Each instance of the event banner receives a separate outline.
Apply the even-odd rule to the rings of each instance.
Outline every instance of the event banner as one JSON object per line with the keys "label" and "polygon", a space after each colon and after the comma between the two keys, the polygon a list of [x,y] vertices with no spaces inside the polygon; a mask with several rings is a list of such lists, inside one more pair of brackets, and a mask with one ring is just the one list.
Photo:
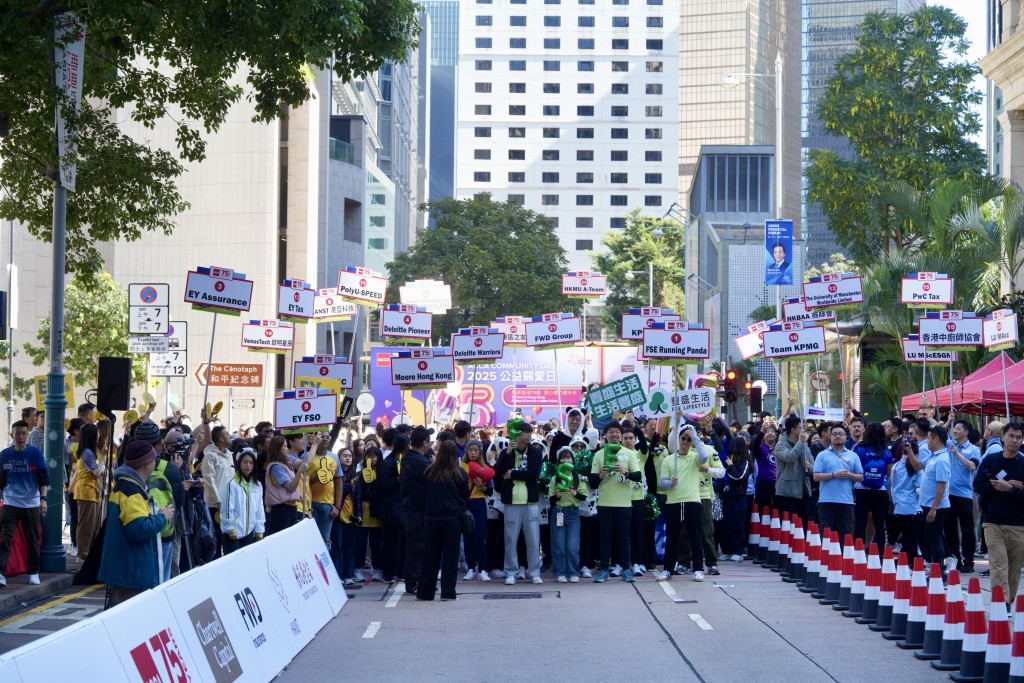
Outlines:
{"label": "event banner", "polygon": [[662,323],[654,323],[651,328],[644,329],[642,343],[644,356],[651,360],[653,364],[664,364],[683,363],[710,358],[710,330],[685,321],[667,321]]}
{"label": "event banner", "polygon": [[314,301],[314,319],[318,322],[337,322],[349,320],[357,313],[356,305],[343,300],[338,294],[337,288],[325,288],[317,291]]}
{"label": "event banner", "polygon": [[445,388],[447,384],[455,381],[455,368],[454,357],[445,350],[434,348],[399,350],[394,354],[391,360],[392,384],[411,389],[434,389]]}
{"label": "event banner", "polygon": [[316,432],[332,426],[336,420],[337,406],[338,400],[335,392],[311,388],[299,388],[283,392],[282,396],[275,399],[274,423],[275,429],[279,429],[287,433]]}
{"label": "event banner", "polygon": [[507,316],[491,322],[489,327],[497,330],[505,336],[504,346],[508,347],[527,347],[527,341],[526,330],[525,325],[527,320],[520,316]]}
{"label": "event banner", "polygon": [[852,273],[826,273],[819,276],[810,278],[807,282],[803,283],[804,302],[807,309],[829,308],[834,309],[852,308],[864,301],[862,279]]}
{"label": "event banner", "polygon": [[624,340],[642,341],[644,330],[650,328],[656,323],[672,320],[680,320],[680,315],[676,314],[670,309],[656,307],[632,308],[621,317],[621,324],[620,337]]}
{"label": "event banner", "polygon": [[945,274],[933,272],[910,273],[907,278],[902,278],[901,291],[901,303],[905,304],[912,308],[933,308],[940,309],[953,303],[953,293],[954,281]]}
{"label": "event banner", "polygon": [[432,314],[413,305],[403,304],[389,304],[384,307],[381,313],[380,332],[382,337],[389,338],[399,341],[427,341],[431,339],[432,331]]}
{"label": "event banner", "polygon": [[385,277],[377,275],[372,270],[361,267],[349,267],[339,272],[339,282],[336,290],[341,298],[357,304],[371,307],[383,304],[388,281]]}
{"label": "event banner", "polygon": [[286,323],[275,320],[252,320],[242,325],[242,347],[247,348],[251,351],[268,353],[283,354],[291,350],[294,342],[294,326],[290,323]]}
{"label": "event banner", "polygon": [[902,339],[901,342],[905,362],[915,364],[922,364],[926,362],[945,363],[958,361],[958,352],[954,350],[929,348],[921,345],[917,334],[913,334]]}
{"label": "event banner", "polygon": [[194,271],[189,271],[186,282],[184,302],[192,304],[193,309],[238,316],[241,312],[250,310],[253,286],[253,282],[245,279],[245,275],[226,268],[218,267],[199,267]]}
{"label": "event banner", "polygon": [[352,390],[354,380],[354,364],[347,361],[346,357],[327,355],[306,356],[294,362],[293,376],[319,377],[338,381],[342,390]]}
{"label": "event banner", "polygon": [[286,279],[279,287],[279,319],[295,323],[308,323],[314,316],[315,301],[316,293],[310,284],[298,279]]}
{"label": "event banner", "polygon": [[618,379],[589,391],[587,397],[590,408],[595,418],[602,418],[637,407],[645,405],[646,397],[638,375],[634,374],[622,379]]}
{"label": "event banner", "polygon": [[540,349],[554,350],[571,346],[578,342],[582,341],[582,332],[581,319],[569,313],[552,313],[534,317],[526,323],[526,341],[528,346]]}
{"label": "event banner", "polygon": [[495,329],[484,327],[472,327],[461,329],[451,337],[451,347],[455,362],[462,365],[477,364],[489,364],[501,358],[504,351],[505,335]]}
{"label": "event banner", "polygon": [[789,361],[795,361],[802,360],[827,353],[825,332],[823,328],[813,323],[782,323],[771,326],[769,330],[763,333],[765,357],[769,359]]}
{"label": "event banner", "polygon": [[973,312],[967,312],[951,310],[945,311],[928,312],[925,317],[919,318],[919,340],[922,345],[928,347],[943,347],[949,349],[967,350],[973,348],[983,346],[984,338],[983,319]]}
{"label": "event banner", "polygon": [[587,271],[570,272],[562,276],[562,295],[571,298],[599,298],[607,294],[607,277],[599,273]]}
{"label": "event banner", "polygon": [[793,285],[793,220],[766,220],[765,225],[765,249],[766,255],[765,284],[770,286]]}
{"label": "event banner", "polygon": [[836,314],[834,310],[830,309],[808,309],[805,303],[805,297],[790,298],[783,306],[783,320],[786,322],[813,322],[819,324],[824,324],[836,321]]}
{"label": "event banner", "polygon": [[407,283],[399,288],[400,303],[419,307],[432,314],[445,314],[452,306],[452,298],[450,286],[442,281],[424,279]]}
{"label": "event banner", "polygon": [[1018,342],[1018,325],[1016,313],[1008,309],[1002,309],[994,312],[985,318],[983,325],[984,335],[984,347],[991,350],[1001,350],[1010,348]]}

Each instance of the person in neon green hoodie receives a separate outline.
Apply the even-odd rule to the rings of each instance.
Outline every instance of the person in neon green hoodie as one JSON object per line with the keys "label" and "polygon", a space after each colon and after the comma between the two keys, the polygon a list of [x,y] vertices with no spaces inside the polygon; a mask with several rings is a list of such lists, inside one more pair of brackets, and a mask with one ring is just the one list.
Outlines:
{"label": "person in neon green hoodie", "polygon": [[612,421],[604,427],[606,446],[595,454],[588,482],[592,489],[598,489],[598,520],[600,532],[600,548],[601,568],[594,581],[599,583],[607,581],[610,577],[609,568],[611,559],[613,536],[616,542],[619,554],[618,563],[623,569],[623,580],[631,583],[634,579],[630,561],[630,530],[633,484],[643,480],[637,453],[621,445],[622,427],[618,421]]}
{"label": "person in neon green hoodie", "polygon": [[[718,558],[712,506],[715,495],[712,480],[725,478],[725,469],[719,454],[723,449],[722,442],[710,428],[711,418],[707,417],[702,420],[702,425],[711,437],[711,443],[707,443],[707,436],[702,441],[708,453],[708,461],[698,467],[700,501],[702,505],[702,529],[704,562],[708,573],[714,576],[720,575],[717,565]],[[678,559],[684,566],[691,563],[692,553],[689,538],[685,535],[679,539]]]}
{"label": "person in neon green hoodie", "polygon": [[688,423],[676,434],[670,434],[669,449],[672,453],[662,461],[660,474],[662,487],[666,490],[666,502],[663,508],[666,521],[666,541],[664,569],[657,580],[669,580],[675,573],[678,541],[681,523],[685,524],[692,551],[692,564],[695,581],[703,581],[703,507],[700,501],[699,478],[699,466],[708,463],[707,449],[699,439],[695,428]]}

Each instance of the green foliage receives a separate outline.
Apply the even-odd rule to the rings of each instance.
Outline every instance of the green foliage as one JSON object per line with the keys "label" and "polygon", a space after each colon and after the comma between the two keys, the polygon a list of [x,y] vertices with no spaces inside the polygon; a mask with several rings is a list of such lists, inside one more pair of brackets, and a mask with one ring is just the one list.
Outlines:
{"label": "green foliage", "polygon": [[756,322],[771,321],[776,319],[776,314],[777,310],[775,304],[762,304],[754,309],[748,316],[751,321]]}
{"label": "green foliage", "polygon": [[[71,279],[65,290],[64,366],[66,372],[73,372],[75,387],[87,388],[96,386],[99,356],[128,357],[128,293],[118,285],[108,273],[103,273],[84,281],[77,276]],[[50,318],[41,319],[37,337],[38,345],[26,341],[24,348],[36,366],[49,365]],[[145,356],[133,353],[132,378],[133,385],[145,385]]]}
{"label": "green foliage", "polygon": [[[606,300],[603,316],[606,327],[616,335],[620,332],[621,315],[631,308],[649,306],[649,289],[648,270],[650,262],[654,264],[654,305],[672,309],[682,315],[685,304],[684,231],[677,221],[659,217],[643,216],[637,208],[626,216],[626,229],[608,233],[602,241],[609,251],[594,255],[594,269],[607,276],[609,292]],[[637,271],[630,280],[626,275],[631,271]],[[655,230],[661,230],[663,234],[656,236]]]}
{"label": "green foliage", "polygon": [[414,246],[388,264],[389,278],[387,302],[399,302],[399,287],[412,280],[426,278],[442,280],[451,286],[453,307],[447,314],[434,316],[434,340],[447,345],[451,335],[461,327],[480,325],[485,326],[498,317],[508,315],[534,316],[554,312],[581,312],[581,300],[564,298],[561,293],[561,277],[567,270],[566,255],[549,219],[514,202],[496,202],[485,194],[477,198],[462,200],[445,198],[422,205],[421,210],[429,210],[436,227],[421,232]]}
{"label": "green foliage", "polygon": [[983,96],[971,83],[979,68],[965,57],[970,43],[964,38],[966,22],[945,7],[926,7],[907,15],[870,13],[862,25],[855,51],[838,59],[835,73],[819,102],[818,115],[829,133],[847,138],[857,155],[852,162],[829,150],[812,150],[807,171],[809,201],[819,202],[836,237],[856,261],[868,262],[882,254],[918,245],[927,235],[905,215],[897,215],[881,196],[887,182],[901,181],[917,191],[941,188],[946,182],[971,180],[984,174],[985,154],[970,138],[980,130],[980,121],[974,110]]}
{"label": "green foliage", "polygon": [[[222,0],[181,0],[169,3],[124,2],[120,0],[63,3],[11,0],[0,13],[0,182],[13,196],[0,198],[0,218],[21,220],[38,239],[50,240],[53,169],[57,166],[54,121],[58,96],[51,57],[54,24],[58,14],[73,10],[87,29],[82,109],[76,118],[68,108],[64,115],[78,128],[78,191],[69,193],[67,215],[69,269],[91,274],[103,263],[95,244],[120,239],[131,241],[150,231],[171,232],[171,216],[187,208],[174,182],[184,169],[178,157],[193,163],[205,158],[205,135],[217,131],[232,105],[245,98],[256,107],[255,121],[269,122],[313,96],[306,78],[311,69],[331,66],[341,80],[375,71],[387,60],[402,61],[418,36],[417,4],[411,0],[291,0],[287,3],[229,2]],[[174,150],[160,148],[156,142],[134,140],[121,133],[117,123],[130,118],[150,128],[167,117],[175,122]]]}
{"label": "green foliage", "polygon": [[[6,400],[10,390],[9,385],[9,374],[10,342],[6,340],[0,342],[0,374],[5,380],[3,385],[0,389],[0,399]],[[34,378],[23,379],[15,375],[14,380],[13,394],[16,398],[24,400],[30,400],[33,398],[34,386]],[[13,355],[17,358],[18,352],[16,348]]]}
{"label": "green foliage", "polygon": [[860,268],[856,262],[847,258],[846,254],[842,253],[834,253],[829,256],[828,262],[820,264],[820,267],[810,267],[806,269],[804,274],[805,280],[810,278],[819,276],[824,273],[850,273],[860,274]]}

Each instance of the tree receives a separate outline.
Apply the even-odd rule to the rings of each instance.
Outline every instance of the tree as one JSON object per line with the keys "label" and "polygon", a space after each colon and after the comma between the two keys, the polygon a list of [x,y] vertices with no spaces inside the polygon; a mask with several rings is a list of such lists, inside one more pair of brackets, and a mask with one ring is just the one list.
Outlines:
{"label": "tree", "polygon": [[[9,365],[10,342],[6,340],[0,342],[0,376],[4,377],[5,383],[0,389],[0,399],[5,399],[9,394]],[[31,400],[34,392],[34,378],[27,379],[21,378],[15,375],[14,380],[13,395],[17,398],[25,400]],[[19,354],[16,348],[14,352],[15,357]]]}
{"label": "tree", "polygon": [[859,274],[859,266],[855,261],[848,259],[846,255],[842,253],[834,253],[829,256],[828,262],[823,263],[818,267],[808,267],[804,274],[805,280],[814,277],[819,276],[825,273],[845,273],[849,272]]}
{"label": "tree", "polygon": [[[167,3],[106,1],[76,2],[14,0],[0,14],[0,184],[12,195],[0,199],[0,217],[24,222],[35,237],[50,239],[52,179],[57,163],[53,116],[59,96],[51,57],[58,14],[74,11],[86,29],[83,96],[79,115],[64,107],[65,115],[78,131],[77,192],[69,193],[67,211],[69,268],[92,273],[102,261],[95,244],[118,239],[137,240],[146,231],[172,232],[172,215],[186,208],[173,181],[184,171],[178,156],[191,163],[205,157],[204,135],[217,131],[232,105],[244,98],[254,104],[256,121],[269,122],[314,96],[307,81],[311,69],[332,67],[341,80],[373,72],[387,60],[402,61],[416,41],[418,5],[411,0],[291,0],[285,3],[233,3],[222,0],[183,0]],[[151,128],[162,118],[174,120],[176,152],[127,137],[117,126],[127,116]]]}
{"label": "tree", "polygon": [[[71,279],[65,291],[65,335],[64,362],[66,370],[73,371],[75,386],[85,388],[95,386],[97,378],[98,360],[100,356],[128,357],[127,343],[128,335],[128,292],[117,284],[109,274],[105,272],[83,282],[78,276]],[[37,367],[49,363],[50,318],[43,318],[37,336],[38,344],[24,343],[24,349]],[[132,375],[133,385],[145,385],[145,363],[143,355],[133,354]]]}
{"label": "tree", "polygon": [[907,15],[870,13],[862,24],[856,50],[838,59],[835,72],[819,102],[817,113],[829,133],[847,138],[857,156],[852,161],[831,150],[812,150],[807,171],[809,201],[820,203],[832,232],[855,260],[867,262],[883,253],[914,247],[926,236],[903,215],[899,215],[879,197],[885,182],[902,181],[917,190],[935,189],[950,181],[975,179],[984,173],[986,155],[970,138],[980,130],[980,121],[974,110],[983,95],[970,84],[979,68],[965,58],[970,43],[964,38],[966,24],[959,16],[942,6],[929,6]]}
{"label": "tree", "polygon": [[561,277],[567,270],[566,255],[548,218],[525,208],[517,202],[495,202],[485,193],[471,199],[444,198],[422,205],[419,209],[429,211],[436,226],[420,233],[414,246],[387,265],[389,276],[387,302],[399,302],[399,287],[408,281],[423,278],[443,280],[451,286],[453,307],[447,314],[434,316],[434,338],[444,344],[461,327],[487,325],[497,317],[509,315],[533,316],[553,312],[580,312],[581,300],[564,298],[561,293]]}
{"label": "tree", "polygon": [[[637,209],[626,215],[626,229],[608,233],[602,241],[609,251],[594,255],[594,269],[608,277],[608,293],[603,314],[605,326],[617,335],[620,330],[621,316],[630,308],[649,306],[649,291],[648,270],[650,262],[654,264],[654,305],[673,309],[681,315],[686,301],[683,286],[685,277],[684,256],[684,230],[676,221],[660,217],[644,216]],[[657,230],[663,231],[661,235],[654,235]],[[636,271],[630,279],[630,271]]]}

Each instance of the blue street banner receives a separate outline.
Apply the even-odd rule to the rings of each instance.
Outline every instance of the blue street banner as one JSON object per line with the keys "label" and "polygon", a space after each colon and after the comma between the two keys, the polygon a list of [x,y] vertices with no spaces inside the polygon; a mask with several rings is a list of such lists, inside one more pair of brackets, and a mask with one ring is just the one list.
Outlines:
{"label": "blue street banner", "polygon": [[770,286],[777,285],[793,285],[793,220],[767,220],[765,224],[765,243],[766,259],[765,284]]}

